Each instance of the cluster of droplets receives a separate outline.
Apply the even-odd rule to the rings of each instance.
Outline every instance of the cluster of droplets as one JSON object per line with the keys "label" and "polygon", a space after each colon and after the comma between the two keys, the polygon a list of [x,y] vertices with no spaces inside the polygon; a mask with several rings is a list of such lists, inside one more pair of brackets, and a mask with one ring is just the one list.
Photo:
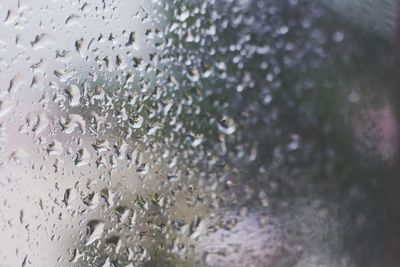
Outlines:
{"label": "cluster of droplets", "polygon": [[[151,266],[180,262],[230,265],[236,261],[234,247],[249,247],[250,251],[241,263],[264,261],[273,266],[281,255],[293,263],[299,252],[284,241],[278,226],[270,224],[263,212],[270,213],[270,195],[291,193],[309,189],[311,183],[303,182],[306,188],[296,186],[306,177],[328,170],[335,153],[333,140],[326,140],[326,147],[319,147],[315,140],[325,140],[333,130],[323,114],[325,93],[335,95],[322,74],[324,66],[336,61],[346,60],[353,51],[344,44],[345,32],[319,27],[324,12],[315,1],[208,0],[204,1],[169,0],[165,1],[98,1],[89,2],[75,1],[36,5],[21,0],[2,11],[4,38],[0,36],[0,78],[5,86],[0,93],[1,190],[7,193],[0,200],[4,205],[0,238],[26,240],[27,245],[11,251],[0,245],[0,260],[12,265],[37,266],[49,240],[59,266],[90,264],[94,266]],[[217,224],[217,217],[227,218],[222,210],[238,211],[233,220]],[[208,246],[207,242],[217,244],[232,233],[233,245]],[[260,235],[253,241],[245,237],[252,232]],[[245,238],[244,244],[235,244],[237,238]],[[306,165],[310,173],[300,173]],[[246,255],[241,248],[237,255]]]}

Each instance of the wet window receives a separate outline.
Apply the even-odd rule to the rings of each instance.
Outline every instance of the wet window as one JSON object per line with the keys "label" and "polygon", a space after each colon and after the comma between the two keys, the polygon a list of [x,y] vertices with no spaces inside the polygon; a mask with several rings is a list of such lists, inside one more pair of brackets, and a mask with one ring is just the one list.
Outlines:
{"label": "wet window", "polygon": [[399,134],[398,52],[395,0],[374,1],[364,0],[101,0],[85,1],[81,0],[21,0],[0,2],[0,208],[0,266],[149,267],[153,266],[228,267],[343,267],[374,266],[392,267],[400,263]]}

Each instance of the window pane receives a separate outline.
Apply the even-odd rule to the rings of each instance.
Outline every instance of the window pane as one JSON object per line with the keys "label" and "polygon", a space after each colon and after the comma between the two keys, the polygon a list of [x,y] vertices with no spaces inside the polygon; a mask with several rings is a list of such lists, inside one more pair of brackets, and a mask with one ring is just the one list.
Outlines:
{"label": "window pane", "polygon": [[0,2],[0,80],[3,86],[0,92],[0,266],[258,266],[262,267],[373,266],[394,266],[398,261],[399,234],[398,163],[399,130],[396,72],[396,1],[340,0],[328,1],[286,0],[161,0],[69,1],[21,0]]}

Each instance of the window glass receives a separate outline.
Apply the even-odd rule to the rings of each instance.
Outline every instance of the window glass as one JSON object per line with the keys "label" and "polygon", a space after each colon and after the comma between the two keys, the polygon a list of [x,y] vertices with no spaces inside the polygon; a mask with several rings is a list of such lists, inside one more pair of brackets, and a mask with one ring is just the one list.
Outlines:
{"label": "window glass", "polygon": [[283,267],[392,266],[398,262],[399,237],[398,160],[399,133],[395,38],[396,16],[395,1],[339,0],[332,1],[292,0],[68,0],[0,1],[0,229],[0,266],[114,266],[231,266]]}

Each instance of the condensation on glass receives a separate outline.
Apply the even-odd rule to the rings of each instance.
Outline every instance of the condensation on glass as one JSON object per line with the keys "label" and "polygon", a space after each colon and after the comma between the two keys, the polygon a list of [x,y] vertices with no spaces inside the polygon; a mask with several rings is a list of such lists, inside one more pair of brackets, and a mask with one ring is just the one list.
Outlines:
{"label": "condensation on glass", "polygon": [[[0,266],[103,266],[264,266],[268,267],[311,266],[359,266],[355,255],[364,255],[371,247],[362,245],[359,252],[352,247],[359,233],[370,231],[368,219],[382,215],[374,210],[364,196],[379,195],[381,191],[344,182],[349,177],[365,175],[357,170],[367,162],[391,162],[397,152],[393,145],[398,132],[390,127],[395,115],[385,94],[376,101],[374,88],[387,87],[382,77],[366,67],[358,72],[352,70],[365,62],[387,70],[385,41],[380,51],[360,44],[378,42],[376,36],[357,36],[357,28],[335,20],[335,16],[316,1],[240,0],[155,0],[33,1],[0,1],[0,220]],[[358,166],[349,150],[362,155]],[[371,132],[369,128],[384,129],[382,133]],[[338,136],[349,136],[350,144]]]}

